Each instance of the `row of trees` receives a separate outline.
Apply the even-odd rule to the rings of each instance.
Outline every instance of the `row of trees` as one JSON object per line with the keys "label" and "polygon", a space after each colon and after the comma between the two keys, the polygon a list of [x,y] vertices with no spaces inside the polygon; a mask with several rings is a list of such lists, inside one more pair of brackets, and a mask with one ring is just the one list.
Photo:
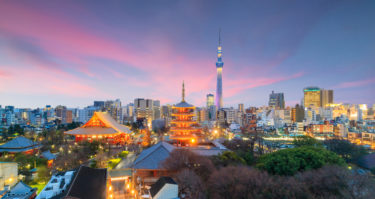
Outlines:
{"label": "row of trees", "polygon": [[368,174],[359,175],[346,168],[346,162],[351,162],[367,152],[360,147],[343,140],[330,140],[323,143],[309,137],[302,137],[294,141],[295,148],[280,150],[272,153],[261,155],[251,140],[234,140],[223,143],[232,151],[227,151],[217,156],[207,157],[200,156],[186,149],[180,149],[174,150],[161,166],[174,172],[174,177],[179,185],[180,196],[184,195],[184,198],[273,198],[369,198],[374,192],[374,179]]}

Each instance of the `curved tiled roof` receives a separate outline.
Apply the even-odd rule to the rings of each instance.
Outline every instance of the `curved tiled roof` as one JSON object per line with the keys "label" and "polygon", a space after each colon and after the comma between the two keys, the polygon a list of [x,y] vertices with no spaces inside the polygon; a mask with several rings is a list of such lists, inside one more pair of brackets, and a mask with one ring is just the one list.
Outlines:
{"label": "curved tiled roof", "polygon": [[0,145],[0,149],[6,148],[10,149],[16,149],[27,148],[33,146],[38,145],[38,143],[34,142],[31,140],[22,136],[19,136],[8,142],[2,145]]}
{"label": "curved tiled roof", "polygon": [[175,105],[175,107],[184,108],[194,107],[194,106],[184,101],[181,102]]}
{"label": "curved tiled roof", "polygon": [[161,166],[159,164],[168,157],[169,157],[170,152],[172,152],[175,148],[174,146],[166,142],[162,141],[147,149],[143,150],[134,162],[133,164],[133,168],[138,169],[157,169]]}
{"label": "curved tiled roof", "polygon": [[[105,112],[94,112],[94,114],[90,120],[85,124],[82,126],[72,130],[65,132],[65,134],[74,135],[95,135],[93,134],[101,135],[99,134],[105,135],[121,133],[131,134],[131,130],[127,127],[118,123],[118,122],[113,119],[109,113]],[[99,120],[103,125],[104,126],[91,126],[91,122],[95,120]]]}

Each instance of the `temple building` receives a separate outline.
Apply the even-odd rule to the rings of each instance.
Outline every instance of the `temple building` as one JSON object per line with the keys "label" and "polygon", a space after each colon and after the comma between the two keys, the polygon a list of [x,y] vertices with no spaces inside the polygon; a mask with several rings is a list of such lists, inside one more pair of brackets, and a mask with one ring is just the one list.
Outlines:
{"label": "temple building", "polygon": [[31,154],[37,151],[41,146],[40,144],[22,136],[19,136],[8,142],[2,145],[0,145],[0,153],[5,153],[3,152],[12,153],[20,153]]}
{"label": "temple building", "polygon": [[197,123],[194,119],[195,113],[195,106],[190,104],[185,101],[185,93],[184,82],[182,88],[182,101],[172,107],[172,115],[173,119],[171,122],[172,125],[170,130],[171,134],[169,138],[171,139],[173,144],[177,144],[179,146],[191,146],[204,141],[204,139],[199,128],[198,127]]}
{"label": "temple building", "polygon": [[113,144],[125,144],[130,138],[131,130],[127,127],[118,123],[113,119],[109,113],[105,112],[94,112],[93,116],[87,123],[82,126],[72,130],[65,132],[65,134],[75,136],[76,142],[83,141],[91,141],[95,140],[107,142]]}

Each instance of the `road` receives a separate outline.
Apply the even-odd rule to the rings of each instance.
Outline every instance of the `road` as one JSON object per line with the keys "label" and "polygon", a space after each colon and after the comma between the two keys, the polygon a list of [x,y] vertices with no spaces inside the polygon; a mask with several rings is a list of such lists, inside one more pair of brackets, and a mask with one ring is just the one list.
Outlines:
{"label": "road", "polygon": [[120,161],[120,163],[113,169],[119,169],[130,168],[132,164],[136,158],[136,157],[135,153],[131,152],[130,151],[126,158]]}

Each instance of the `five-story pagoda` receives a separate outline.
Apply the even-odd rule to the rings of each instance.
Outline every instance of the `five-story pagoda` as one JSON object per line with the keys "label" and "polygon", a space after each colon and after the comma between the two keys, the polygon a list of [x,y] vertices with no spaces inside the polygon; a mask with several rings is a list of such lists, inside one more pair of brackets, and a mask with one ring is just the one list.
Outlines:
{"label": "five-story pagoda", "polygon": [[202,138],[200,129],[199,129],[196,121],[194,121],[195,111],[195,106],[190,104],[185,101],[185,93],[184,82],[182,88],[182,101],[172,107],[172,115],[173,119],[171,122],[172,125],[170,130],[171,132],[170,138],[174,144],[181,146],[190,146],[195,145],[203,140]]}

